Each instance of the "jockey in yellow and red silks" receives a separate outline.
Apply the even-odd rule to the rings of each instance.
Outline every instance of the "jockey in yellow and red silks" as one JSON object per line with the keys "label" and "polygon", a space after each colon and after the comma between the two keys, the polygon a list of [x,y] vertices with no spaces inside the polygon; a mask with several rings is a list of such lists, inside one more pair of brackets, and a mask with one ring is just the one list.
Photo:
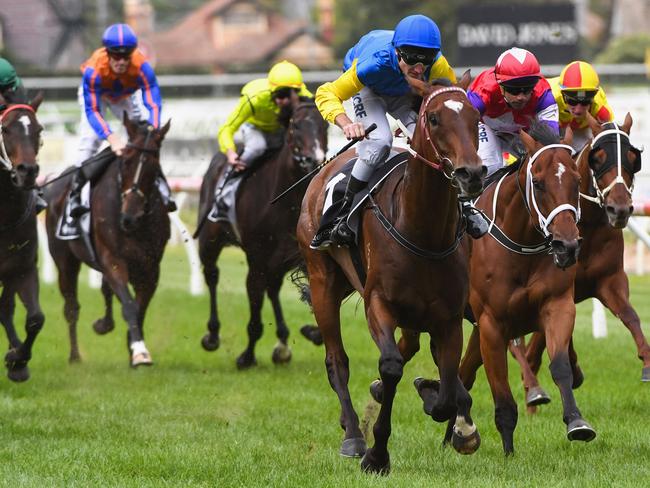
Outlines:
{"label": "jockey in yellow and red silks", "polygon": [[595,70],[590,64],[583,61],[574,61],[565,66],[559,77],[552,78],[548,80],[559,108],[559,121],[561,129],[570,126],[574,133],[572,145],[577,151],[583,147],[591,136],[591,132],[585,114],[590,113],[599,123],[611,122],[614,118],[613,112],[608,103],[604,90],[600,87],[599,78]]}

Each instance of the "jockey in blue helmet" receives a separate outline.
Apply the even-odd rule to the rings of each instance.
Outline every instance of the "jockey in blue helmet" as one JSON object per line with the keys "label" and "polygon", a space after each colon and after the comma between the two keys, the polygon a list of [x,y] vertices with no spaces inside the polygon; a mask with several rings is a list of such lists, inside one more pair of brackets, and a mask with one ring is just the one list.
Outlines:
{"label": "jockey in blue helmet", "polygon": [[[326,249],[330,244],[347,245],[351,243],[353,236],[347,224],[347,219],[355,194],[364,188],[375,170],[385,162],[392,145],[392,135],[386,113],[399,120],[412,132],[416,126],[417,114],[412,108],[411,90],[406,76],[427,81],[436,78],[444,78],[455,84],[456,80],[454,72],[441,52],[441,38],[439,29],[433,20],[423,15],[412,15],[400,20],[394,31],[374,30],[365,35],[348,51],[343,64],[344,72],[335,82],[326,83],[317,89],[315,101],[324,118],[340,127],[348,139],[362,138],[367,127],[374,123],[378,127],[357,145],[358,159],[355,163],[337,218],[333,225],[322,226],[316,234],[311,244],[313,249]],[[350,119],[344,110],[342,102],[352,97],[356,122]]]}

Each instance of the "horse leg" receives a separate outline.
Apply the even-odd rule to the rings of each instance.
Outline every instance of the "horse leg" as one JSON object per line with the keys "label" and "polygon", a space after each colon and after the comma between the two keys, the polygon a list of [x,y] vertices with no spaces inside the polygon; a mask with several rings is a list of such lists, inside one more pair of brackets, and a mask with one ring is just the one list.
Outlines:
{"label": "horse leg", "polygon": [[397,386],[402,377],[404,361],[395,342],[394,333],[397,322],[390,310],[389,305],[376,294],[371,294],[366,303],[366,310],[370,332],[380,351],[379,366],[379,371],[383,387],[383,391],[381,407],[373,428],[375,442],[373,446],[366,451],[361,462],[361,470],[382,474],[388,474],[390,470],[390,457],[388,449],[388,442],[391,432],[391,418],[393,403]]}
{"label": "horse leg", "polygon": [[254,351],[256,343],[261,337],[263,332],[263,326],[261,318],[261,312],[266,285],[266,281],[262,271],[253,263],[249,261],[249,271],[247,277],[247,289],[249,301],[250,317],[247,327],[248,339],[248,344],[246,348],[237,359],[236,364],[238,369],[246,369],[257,364]]}
{"label": "horse leg", "polygon": [[148,273],[142,273],[138,275],[137,279],[133,280],[133,287],[135,295],[135,299],[138,305],[138,324],[141,335],[144,339],[144,332],[143,328],[145,315],[151,300],[156,289],[159,278],[159,268],[156,267]]}
{"label": "horse leg", "polygon": [[105,306],[105,316],[95,321],[93,325],[93,329],[97,334],[102,335],[106,334],[112,331],[114,328],[113,307],[112,309],[113,302],[112,298],[113,294],[108,282],[102,276],[102,281],[101,290],[104,298]]}
{"label": "horse leg", "polygon": [[608,279],[603,281],[596,294],[598,299],[602,301],[605,306],[611,310],[613,314],[621,320],[631,333],[637,348],[637,355],[643,364],[641,381],[645,382],[650,381],[650,348],[641,328],[640,318],[630,303],[629,298],[629,282],[626,274],[622,270]]}
{"label": "horse leg", "polygon": [[[27,371],[27,376],[22,380],[11,372],[16,370],[11,357],[21,348],[22,344],[16,332],[13,320],[15,309],[15,291],[13,283],[5,282],[3,284],[2,293],[0,297],[0,321],[4,326],[9,344],[9,349],[5,356],[5,364],[8,370],[8,377],[14,381],[23,381],[29,378],[28,372],[25,367],[23,371]],[[16,379],[12,378],[13,375]]]}
{"label": "horse leg", "polygon": [[272,361],[276,364],[288,363],[291,359],[292,353],[287,343],[289,331],[284,318],[279,296],[279,294],[283,279],[283,275],[271,277],[268,281],[267,293],[273,308],[276,324],[276,334],[278,341],[274,348],[272,355]]}
{"label": "horse leg", "polygon": [[513,357],[516,359],[520,366],[522,379],[524,386],[526,397],[526,404],[529,413],[535,413],[537,405],[545,404],[550,402],[550,397],[541,387],[536,376],[532,371],[528,363],[526,356],[526,351],[525,338],[523,336],[512,340],[509,344],[509,349]]}
{"label": "horse leg", "polygon": [[25,381],[29,378],[29,370],[27,365],[32,355],[32,349],[34,342],[44,323],[45,318],[41,310],[38,298],[39,290],[37,266],[33,266],[25,275],[21,277],[17,287],[18,293],[26,309],[26,320],[25,324],[26,336],[25,341],[17,348],[12,348],[5,357],[5,361],[8,369],[8,376],[11,380],[16,382]]}
{"label": "horse leg", "polygon": [[201,340],[202,347],[207,351],[213,351],[219,348],[220,344],[219,332],[220,328],[220,323],[218,318],[217,299],[217,286],[219,278],[219,269],[217,266],[217,260],[225,244],[224,240],[218,237],[222,234],[218,234],[215,239],[210,239],[205,230],[199,235],[199,254],[203,269],[204,279],[209,291],[210,297],[210,314],[207,326],[208,331]]}
{"label": "horse leg", "polygon": [[569,440],[579,440],[588,442],[595,438],[596,432],[582,416],[577,406],[572,388],[573,384],[573,375],[568,351],[575,320],[575,306],[572,297],[561,297],[560,299],[550,300],[545,303],[540,311],[540,317],[542,317],[542,326],[546,336],[547,350],[550,360],[549,368],[554,381],[560,391],[563,407],[563,419],[567,427],[567,436]]}
{"label": "horse leg", "polygon": [[[526,348],[526,359],[533,375],[537,375],[541,366],[543,354],[546,347],[546,340],[545,336],[542,332],[536,331],[531,336],[528,344]],[[577,362],[577,355],[574,349],[573,343],[573,339],[570,339],[568,353],[573,376],[572,389],[579,388],[584,380],[584,376]],[[534,413],[537,409],[531,406],[527,411]]]}
{"label": "horse leg", "polygon": [[[420,335],[418,332],[406,329],[401,329],[401,336],[397,344],[398,349],[402,357],[405,365],[420,350]],[[375,379],[370,386],[370,391],[371,395],[376,402],[381,404],[383,397],[383,382],[379,379]]]}
{"label": "horse leg", "polygon": [[514,445],[513,438],[518,418],[517,405],[513,397],[508,381],[507,352],[507,341],[495,321],[489,315],[484,313],[480,318],[479,323],[481,327],[480,336],[480,348],[486,373],[495,405],[495,424],[501,436],[503,448],[506,456],[514,454]]}
{"label": "horse leg", "polygon": [[78,277],[81,264],[70,252],[66,252],[64,256],[53,255],[58,271],[58,282],[60,291],[64,299],[64,316],[68,324],[70,347],[69,363],[73,363],[81,361],[79,350],[77,335],[77,325],[80,307],[77,297]]}

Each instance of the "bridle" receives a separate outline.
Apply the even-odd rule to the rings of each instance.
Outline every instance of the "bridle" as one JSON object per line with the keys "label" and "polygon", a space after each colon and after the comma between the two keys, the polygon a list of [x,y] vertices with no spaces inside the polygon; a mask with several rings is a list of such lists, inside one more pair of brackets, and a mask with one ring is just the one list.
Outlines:
{"label": "bridle", "polygon": [[[589,157],[595,151],[601,148],[598,143],[604,144],[603,138],[610,135],[615,135],[616,139],[616,162],[609,162],[603,165],[598,171],[591,170],[592,181],[596,196],[580,193],[581,197],[602,207],[603,207],[606,197],[616,184],[622,184],[630,197],[632,196],[634,185],[634,168],[631,168],[627,159],[624,162],[622,156],[623,148],[622,137],[632,146],[629,140],[629,135],[618,127],[618,125],[613,124],[615,128],[605,130],[598,134],[593,140],[590,146],[588,145],[583,148],[578,158],[579,161],[589,146]],[[605,189],[601,190],[598,184],[597,180],[610,169],[616,164],[617,172],[617,176]],[[632,184],[628,186],[622,175],[623,168],[627,171],[632,180]],[[633,148],[635,150],[640,153],[639,149]]]}
{"label": "bridle", "polygon": [[[153,126],[149,125],[147,128],[147,134],[143,146],[140,146],[129,142],[126,146],[135,150],[140,153],[134,177],[131,186],[127,189],[121,192],[120,197],[122,201],[131,193],[135,193],[137,195],[147,204],[147,198],[140,188],[140,180],[146,155],[159,156],[160,148],[149,148],[147,147],[154,130]],[[122,176],[124,158],[120,159],[118,178],[118,183],[120,189],[122,187],[123,175]]]}
{"label": "bridle", "polygon": [[13,174],[15,170],[14,166],[8,154],[5,143],[3,133],[3,122],[8,113],[17,110],[26,110],[32,113],[35,113],[34,109],[29,105],[25,104],[14,104],[5,109],[0,116],[0,163],[2,164],[1,168],[7,170]]}
{"label": "bridle", "polygon": [[[289,121],[288,128],[288,145],[291,152],[293,161],[298,164],[301,170],[306,173],[314,169],[315,163],[313,159],[301,153],[299,148],[293,144],[294,136],[294,126],[299,124],[293,120],[298,111],[312,107],[316,107],[315,103],[300,103],[295,109]],[[311,117],[308,116],[298,122],[304,122],[308,121],[313,127],[317,128],[318,121],[314,121]],[[313,129],[313,133],[316,139],[317,130]],[[326,151],[324,147],[322,151]]]}

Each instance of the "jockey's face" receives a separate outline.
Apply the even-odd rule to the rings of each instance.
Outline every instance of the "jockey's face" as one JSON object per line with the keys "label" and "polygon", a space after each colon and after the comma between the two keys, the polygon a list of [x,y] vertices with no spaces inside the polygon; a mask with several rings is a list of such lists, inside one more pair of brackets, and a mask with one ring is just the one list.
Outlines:
{"label": "jockey's face", "polygon": [[274,91],[272,96],[274,101],[280,108],[294,104],[297,104],[299,100],[299,96],[297,90],[291,88],[285,87],[287,88],[281,88]]}
{"label": "jockey's face", "polygon": [[499,85],[504,98],[507,103],[511,108],[515,110],[519,110],[523,109],[530,100],[533,92],[534,86],[530,87],[524,87],[510,88]]}
{"label": "jockey's face", "polygon": [[573,117],[580,119],[584,118],[591,107],[593,100],[593,96],[578,97],[575,93],[567,92],[562,94],[567,107]]}
{"label": "jockey's face", "polygon": [[423,63],[418,63],[414,65],[410,65],[406,63],[404,59],[400,59],[399,59],[398,64],[402,72],[406,75],[413,78],[422,79],[422,78],[427,67],[422,64]]}
{"label": "jockey's face", "polygon": [[114,56],[109,53],[109,65],[111,69],[115,74],[120,75],[125,74],[127,71],[131,60],[130,56]]}

